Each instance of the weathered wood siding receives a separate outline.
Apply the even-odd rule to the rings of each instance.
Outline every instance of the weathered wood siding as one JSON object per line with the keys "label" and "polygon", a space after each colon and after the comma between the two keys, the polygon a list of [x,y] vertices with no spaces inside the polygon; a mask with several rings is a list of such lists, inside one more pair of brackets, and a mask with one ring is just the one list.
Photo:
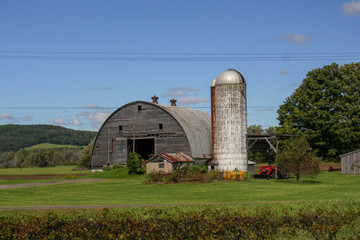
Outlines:
{"label": "weathered wood siding", "polygon": [[358,150],[356,151],[341,155],[341,168],[342,174],[353,175],[359,175],[360,173],[360,150]]}
{"label": "weathered wood siding", "polygon": [[[128,155],[128,140],[134,139],[154,139],[154,154],[163,153],[182,152],[191,156],[191,149],[186,136],[183,130],[176,120],[166,111],[156,105],[144,102],[134,102],[126,105],[115,111],[106,121],[101,128],[95,141],[92,158],[92,168],[101,168],[109,162],[111,164],[126,164],[126,160]],[[163,124],[161,130],[159,124]]]}

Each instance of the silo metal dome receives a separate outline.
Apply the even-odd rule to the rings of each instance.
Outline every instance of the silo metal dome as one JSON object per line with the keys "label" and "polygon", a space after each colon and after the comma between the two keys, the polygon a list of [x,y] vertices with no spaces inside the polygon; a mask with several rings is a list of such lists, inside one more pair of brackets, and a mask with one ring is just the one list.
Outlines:
{"label": "silo metal dome", "polygon": [[228,69],[220,74],[216,79],[215,85],[230,84],[240,84],[245,83],[245,80],[241,73],[236,70],[232,69]]}

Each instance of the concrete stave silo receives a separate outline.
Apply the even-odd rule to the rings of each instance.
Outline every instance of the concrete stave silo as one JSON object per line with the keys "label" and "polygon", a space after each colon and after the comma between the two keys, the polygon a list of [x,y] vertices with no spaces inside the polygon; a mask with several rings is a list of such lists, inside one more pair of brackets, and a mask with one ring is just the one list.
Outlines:
{"label": "concrete stave silo", "polygon": [[214,122],[212,123],[213,137],[213,157],[219,171],[232,171],[236,170],[241,171],[247,171],[247,152],[246,145],[247,123],[247,116],[246,83],[244,77],[238,71],[231,69],[222,72],[212,84],[212,119]]}

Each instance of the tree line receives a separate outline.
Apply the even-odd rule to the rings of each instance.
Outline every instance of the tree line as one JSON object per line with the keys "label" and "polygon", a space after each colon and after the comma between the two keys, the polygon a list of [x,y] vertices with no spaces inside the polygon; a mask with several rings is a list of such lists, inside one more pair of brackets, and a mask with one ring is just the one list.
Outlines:
{"label": "tree line", "polygon": [[92,139],[96,136],[97,132],[76,130],[66,128],[58,126],[50,125],[19,125],[9,124],[7,125],[0,125],[0,152],[8,152],[12,151],[15,152],[23,148],[31,146],[42,143],[49,143],[69,145],[84,146],[88,145]]}
{"label": "tree line", "polygon": [[30,166],[43,167],[47,167],[59,165],[79,165],[90,169],[91,164],[90,161],[92,148],[94,141],[91,141],[86,147],[70,148],[59,148],[35,149],[31,150],[21,149],[16,152],[12,151],[0,153],[0,168],[6,168],[17,167],[21,168]]}

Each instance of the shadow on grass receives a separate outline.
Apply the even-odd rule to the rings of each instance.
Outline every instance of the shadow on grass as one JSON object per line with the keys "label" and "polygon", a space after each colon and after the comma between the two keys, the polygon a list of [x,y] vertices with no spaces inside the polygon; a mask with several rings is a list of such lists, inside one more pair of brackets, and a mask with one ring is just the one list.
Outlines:
{"label": "shadow on grass", "polygon": [[301,177],[299,181],[297,181],[295,177],[293,178],[286,179],[282,179],[274,180],[280,182],[280,183],[291,184],[304,184],[309,185],[316,184],[320,184],[323,182],[312,179],[301,179]]}

